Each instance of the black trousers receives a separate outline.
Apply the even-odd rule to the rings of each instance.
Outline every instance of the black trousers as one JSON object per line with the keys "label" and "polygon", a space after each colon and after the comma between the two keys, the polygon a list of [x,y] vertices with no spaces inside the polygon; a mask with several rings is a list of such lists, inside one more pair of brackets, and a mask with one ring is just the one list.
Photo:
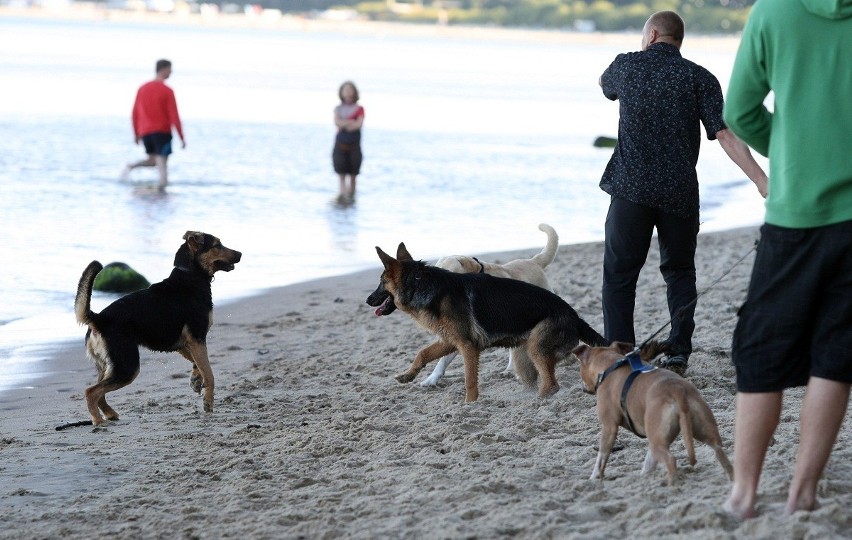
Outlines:
{"label": "black trousers", "polygon": [[[699,226],[698,215],[686,219],[652,208],[639,205],[613,197],[608,212],[605,228],[605,247],[602,296],[605,338],[610,342],[617,340],[636,344],[633,322],[637,280],[647,257],[654,229],[657,229],[660,257],[660,271],[666,283],[669,314],[672,322],[668,339],[673,351],[688,356],[692,351],[691,339],[695,328],[694,317],[696,292],[696,273],[694,260]],[[660,327],[667,321],[661,316]]]}

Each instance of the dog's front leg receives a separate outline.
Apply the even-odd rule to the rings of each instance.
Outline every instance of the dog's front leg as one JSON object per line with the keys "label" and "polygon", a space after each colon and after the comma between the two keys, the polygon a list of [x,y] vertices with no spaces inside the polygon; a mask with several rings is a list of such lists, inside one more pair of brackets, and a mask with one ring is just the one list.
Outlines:
{"label": "dog's front leg", "polygon": [[480,351],[472,347],[468,347],[460,351],[463,357],[465,372],[465,379],[466,395],[465,402],[469,403],[477,400],[479,395],[478,384],[478,374]]}
{"label": "dog's front leg", "polygon": [[599,450],[591,477],[589,478],[593,480],[600,478],[603,479],[605,468],[616,438],[618,427],[607,424],[604,424],[600,435]]}
{"label": "dog's front leg", "polygon": [[455,346],[446,342],[439,340],[420,350],[417,354],[414,361],[406,372],[397,376],[396,380],[401,383],[406,383],[411,382],[424,367],[430,362],[456,351]]}
{"label": "dog's front leg", "polygon": [[178,352],[185,358],[192,363],[192,367],[190,379],[190,386],[195,393],[200,394],[203,386],[203,381],[201,373],[198,368],[188,349],[182,349]]}
{"label": "dog's front leg", "polygon": [[204,412],[212,412],[213,408],[214,384],[214,379],[207,352],[206,343],[192,340],[187,340],[184,351],[194,364],[193,375],[195,375],[196,371],[200,373],[204,392],[203,394]]}

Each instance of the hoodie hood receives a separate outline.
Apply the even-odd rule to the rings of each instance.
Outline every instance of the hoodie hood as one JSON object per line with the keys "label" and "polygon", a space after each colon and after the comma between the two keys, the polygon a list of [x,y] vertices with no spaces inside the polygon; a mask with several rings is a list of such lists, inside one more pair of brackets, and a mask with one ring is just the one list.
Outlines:
{"label": "hoodie hood", "polygon": [[852,17],[852,0],[801,0],[802,3],[806,10],[818,16],[829,19],[836,20],[846,19]]}

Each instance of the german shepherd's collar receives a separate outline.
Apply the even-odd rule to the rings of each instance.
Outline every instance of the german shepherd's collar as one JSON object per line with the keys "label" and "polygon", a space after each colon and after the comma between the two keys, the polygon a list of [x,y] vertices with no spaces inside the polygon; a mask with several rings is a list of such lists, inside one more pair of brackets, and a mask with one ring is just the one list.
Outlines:
{"label": "german shepherd's collar", "polygon": [[140,363],[139,346],[162,352],[178,351],[193,364],[190,385],[198,394],[204,388],[204,410],[212,412],[214,382],[206,348],[206,336],[212,323],[212,299],[210,282],[217,271],[232,271],[241,258],[241,252],[224,247],[217,237],[201,232],[189,231],[182,237],[185,241],[177,251],[171,275],[161,282],[118,299],[99,313],[91,312],[90,303],[94,279],[103,266],[97,261],[90,263],[80,278],[75,304],[75,313],[78,323],[87,325],[86,346],[89,355],[98,367],[98,382],[85,390],[87,406],[94,425],[118,419],[118,415],[106,402],[105,395],[131,383],[138,376]]}
{"label": "german shepherd's collar", "polygon": [[388,315],[398,308],[407,313],[426,329],[437,335],[438,341],[418,352],[409,370],[396,378],[401,382],[410,382],[426,364],[456,350],[463,355],[465,367],[466,401],[475,401],[478,397],[478,364],[481,351],[494,347],[511,347],[524,346],[541,379],[540,394],[545,397],[555,393],[559,387],[555,375],[555,367],[581,340],[590,345],[605,345],[605,339],[594,330],[560,297],[544,289],[518,280],[495,277],[484,273],[460,274],[447,271],[415,260],[401,242],[395,259],[377,247],[377,252],[384,266],[379,285],[366,301],[378,316]]}

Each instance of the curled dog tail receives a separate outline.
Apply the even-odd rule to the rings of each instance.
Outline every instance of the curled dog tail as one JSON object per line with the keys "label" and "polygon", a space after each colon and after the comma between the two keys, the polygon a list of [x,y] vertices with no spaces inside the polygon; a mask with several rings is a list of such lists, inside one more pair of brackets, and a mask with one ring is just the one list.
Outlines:
{"label": "curled dog tail", "polygon": [[694,466],[697,461],[695,456],[694,443],[694,439],[692,429],[692,421],[690,408],[687,400],[682,391],[677,391],[675,396],[679,413],[679,419],[680,427],[687,453],[690,465]]}
{"label": "curled dog tail", "polygon": [[559,237],[555,230],[548,224],[543,223],[538,226],[538,229],[546,233],[548,238],[547,243],[540,253],[532,257],[532,261],[539,265],[543,269],[553,262],[557,253],[559,245]]}
{"label": "curled dog tail", "polygon": [[95,315],[90,308],[90,304],[93,285],[96,276],[104,267],[97,261],[93,261],[85,269],[79,281],[75,301],[75,314],[77,322],[82,325],[86,325],[92,323]]}

